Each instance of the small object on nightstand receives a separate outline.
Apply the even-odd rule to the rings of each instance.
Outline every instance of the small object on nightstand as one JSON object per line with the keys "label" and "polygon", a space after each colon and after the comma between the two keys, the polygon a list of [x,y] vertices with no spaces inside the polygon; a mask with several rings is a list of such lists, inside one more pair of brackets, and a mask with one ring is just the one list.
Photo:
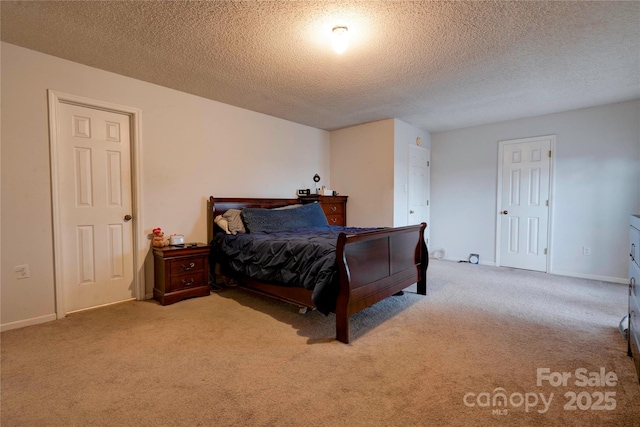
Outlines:
{"label": "small object on nightstand", "polygon": [[161,228],[157,227],[152,230],[152,246],[155,247],[163,247],[168,245],[168,243],[165,239],[164,236],[164,232],[162,232]]}
{"label": "small object on nightstand", "polygon": [[184,245],[184,236],[180,234],[172,234],[170,237],[170,244],[171,246],[175,246]]}
{"label": "small object on nightstand", "polygon": [[160,248],[154,248],[154,270],[155,276],[153,294],[155,299],[163,305],[169,305],[186,298],[210,295],[209,279],[209,260],[210,246],[202,243],[190,243],[179,246],[168,246]]}

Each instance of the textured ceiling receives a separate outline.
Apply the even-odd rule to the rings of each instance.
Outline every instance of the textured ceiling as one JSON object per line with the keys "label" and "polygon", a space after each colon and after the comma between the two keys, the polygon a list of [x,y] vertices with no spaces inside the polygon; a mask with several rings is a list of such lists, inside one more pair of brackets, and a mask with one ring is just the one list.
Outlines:
{"label": "textured ceiling", "polygon": [[[640,2],[461,1],[263,1],[255,2],[207,1],[203,2],[111,1],[1,1],[1,37],[3,41],[109,71],[318,128],[330,130],[387,118],[395,118],[433,132],[640,98]],[[343,55],[332,52],[328,38],[334,25],[348,25],[351,45]]]}

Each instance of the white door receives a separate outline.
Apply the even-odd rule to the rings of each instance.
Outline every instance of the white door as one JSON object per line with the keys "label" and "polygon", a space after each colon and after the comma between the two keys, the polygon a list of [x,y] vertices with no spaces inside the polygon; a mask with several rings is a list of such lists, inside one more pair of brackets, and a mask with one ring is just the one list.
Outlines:
{"label": "white door", "polygon": [[422,222],[429,223],[429,164],[430,153],[428,149],[412,145],[409,145],[409,155],[408,198],[408,225],[418,224]]}
{"label": "white door", "polygon": [[551,148],[553,137],[540,137],[500,142],[501,162],[501,176],[498,209],[499,252],[497,255],[498,265],[509,267],[547,272],[547,261],[550,187]]}
{"label": "white door", "polygon": [[71,312],[134,298],[134,269],[131,214],[132,210],[130,144],[130,119],[128,115],[59,102],[56,127],[57,135],[57,179],[60,247],[62,252],[55,255],[61,257],[61,285],[64,289],[65,311]]}

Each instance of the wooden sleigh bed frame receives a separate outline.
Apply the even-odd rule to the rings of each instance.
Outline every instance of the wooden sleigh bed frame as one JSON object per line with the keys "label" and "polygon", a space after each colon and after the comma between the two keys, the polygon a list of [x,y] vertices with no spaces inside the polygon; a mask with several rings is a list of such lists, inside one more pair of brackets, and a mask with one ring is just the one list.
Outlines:
{"label": "wooden sleigh bed frame", "polygon": [[[339,292],[335,311],[336,319],[336,339],[344,343],[349,343],[349,316],[360,311],[416,283],[418,294],[427,295],[427,279],[428,253],[424,238],[426,222],[419,225],[394,228],[385,228],[353,234],[339,233],[336,249],[336,259],[339,278]],[[213,219],[229,209],[256,208],[272,208],[301,203],[299,199],[222,198],[210,197],[208,203],[208,242],[212,241],[216,227]],[[311,290],[281,286],[258,281],[243,275],[236,275],[225,271],[224,274],[233,277],[241,287],[303,307],[314,308],[311,298]],[[214,259],[210,266],[215,283],[216,263]]]}

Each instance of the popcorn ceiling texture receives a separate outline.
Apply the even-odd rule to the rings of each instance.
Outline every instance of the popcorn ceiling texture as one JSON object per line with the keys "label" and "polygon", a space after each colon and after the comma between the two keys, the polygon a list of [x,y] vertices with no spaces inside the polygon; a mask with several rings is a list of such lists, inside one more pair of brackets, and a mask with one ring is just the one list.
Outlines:
{"label": "popcorn ceiling texture", "polygon": [[[640,2],[551,2],[543,1],[509,2],[361,1],[183,2],[109,1],[21,2],[1,1],[1,37],[3,41],[148,82],[322,129],[330,130],[393,117],[433,132],[640,98]],[[329,35],[334,25],[348,25],[351,38],[348,50],[340,56],[331,51]]]}

